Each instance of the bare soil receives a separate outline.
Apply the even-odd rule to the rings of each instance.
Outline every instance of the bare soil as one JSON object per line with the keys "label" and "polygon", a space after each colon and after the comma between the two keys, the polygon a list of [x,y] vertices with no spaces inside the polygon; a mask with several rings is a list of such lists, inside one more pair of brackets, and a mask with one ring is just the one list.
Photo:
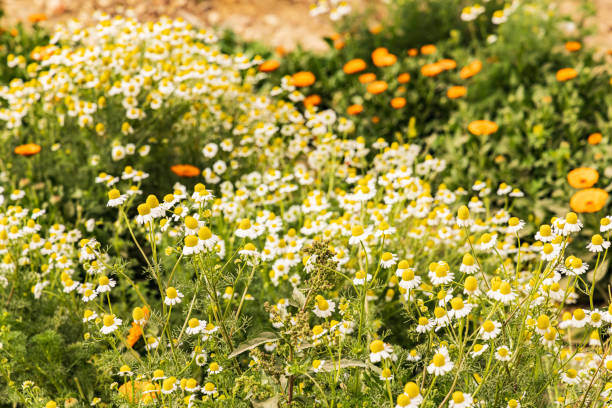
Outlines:
{"label": "bare soil", "polygon": [[[195,25],[207,27],[212,26],[231,28],[243,37],[250,40],[259,40],[271,46],[281,46],[286,49],[292,49],[299,44],[308,49],[315,50],[324,50],[327,46],[321,37],[333,33],[333,27],[328,18],[324,16],[313,18],[309,16],[309,6],[316,0],[1,0],[6,14],[3,25],[27,20],[28,15],[35,13],[45,13],[49,18],[44,24],[51,26],[59,22],[74,18],[84,21],[92,20],[94,10],[101,10],[111,14],[130,13],[142,20],[150,20],[165,15],[173,18],[181,17]],[[597,34],[585,41],[605,51],[612,49],[612,0],[590,0],[597,9],[597,15],[593,22],[597,28]],[[574,14],[577,9],[578,0],[558,0],[559,7],[565,13]],[[374,4],[382,8],[383,0],[349,0],[349,4],[356,8]]]}

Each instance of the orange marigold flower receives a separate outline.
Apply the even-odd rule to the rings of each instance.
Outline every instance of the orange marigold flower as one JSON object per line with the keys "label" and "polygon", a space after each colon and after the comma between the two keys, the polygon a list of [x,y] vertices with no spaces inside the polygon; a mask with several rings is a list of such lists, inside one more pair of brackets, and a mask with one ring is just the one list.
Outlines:
{"label": "orange marigold flower", "polygon": [[143,334],[142,328],[137,323],[133,322],[132,321],[132,326],[129,331],[128,335],[126,339],[126,342],[129,347],[133,347]]}
{"label": "orange marigold flower", "polygon": [[389,53],[388,49],[381,47],[374,50],[371,55],[372,60],[375,65],[379,67],[385,67],[393,65],[397,61],[397,57],[393,54]]}
{"label": "orange marigold flower", "polygon": [[366,68],[367,64],[366,63],[363,59],[357,58],[358,59],[353,59],[347,62],[343,67],[343,69],[344,73],[349,74],[353,74],[362,71]]}
{"label": "orange marigold flower", "polygon": [[403,83],[402,84],[406,83],[410,81],[411,77],[409,73],[403,73],[399,74],[397,79],[399,83]]}
{"label": "orange marigold flower", "polygon": [[457,66],[457,64],[455,60],[451,59],[443,59],[439,61],[438,64],[440,64],[444,70],[448,70],[455,69]]}
{"label": "orange marigold flower", "polygon": [[356,115],[360,114],[363,110],[363,106],[359,104],[355,104],[350,106],[347,108],[347,114],[352,115]]}
{"label": "orange marigold flower", "polygon": [[390,102],[391,106],[395,109],[399,109],[403,108],[406,104],[406,99],[402,97],[396,97],[390,100],[392,101]]}
{"label": "orange marigold flower", "polygon": [[572,68],[564,68],[557,71],[556,76],[557,81],[562,82],[570,80],[576,77],[578,74],[576,70]]}
{"label": "orange marigold flower", "polygon": [[582,167],[574,169],[568,173],[567,178],[570,185],[574,188],[580,189],[592,187],[599,179],[599,175],[598,171],[592,168]]}
{"label": "orange marigold flower", "polygon": [[469,64],[461,69],[460,72],[460,78],[465,79],[471,78],[472,77],[479,73],[482,69],[482,62],[479,60],[474,60]]}
{"label": "orange marigold flower", "polygon": [[16,28],[12,28],[10,31],[10,34],[12,37],[16,37],[18,34],[18,30]]}
{"label": "orange marigold flower", "polygon": [[421,74],[427,77],[434,77],[440,74],[440,73],[444,71],[443,67],[440,64],[436,63],[429,63],[431,64],[426,64],[421,67]]}
{"label": "orange marigold flower", "polygon": [[371,120],[372,122],[372,123],[376,124],[380,122],[380,118],[377,116],[373,116]]}
{"label": "orange marigold flower", "polygon": [[275,52],[280,56],[282,57],[283,56],[287,53],[285,49],[282,45],[280,45],[275,48]]}
{"label": "orange marigold flower", "polygon": [[582,47],[581,43],[576,41],[569,41],[565,43],[565,47],[567,51],[571,52],[575,52],[580,50]]}
{"label": "orange marigold flower", "polygon": [[30,14],[28,17],[29,22],[33,24],[47,20],[47,18],[46,14],[42,13],[33,13],[35,14]]}
{"label": "orange marigold flower", "polygon": [[388,88],[388,83],[382,80],[378,80],[372,82],[368,84],[367,88],[367,92],[371,93],[372,94],[379,94],[387,90]]}
{"label": "orange marigold flower", "polygon": [[418,55],[418,49],[416,48],[412,48],[407,51],[407,54],[412,57]]}
{"label": "orange marigold flower", "polygon": [[377,24],[369,28],[369,30],[372,34],[376,35],[380,33],[382,30],[383,29],[383,25],[381,24]]}
{"label": "orange marigold flower", "polygon": [[346,44],[345,40],[343,39],[336,39],[338,40],[334,40],[333,44],[335,49],[340,50],[344,48]]}
{"label": "orange marigold flower", "polygon": [[572,210],[578,213],[590,213],[600,211],[605,205],[608,198],[608,194],[605,190],[597,188],[588,188],[577,192],[570,198],[570,206]]}
{"label": "orange marigold flower", "polygon": [[262,63],[259,67],[259,71],[264,72],[272,72],[278,69],[280,65],[280,62],[276,60],[272,59],[273,60],[268,60]]}
{"label": "orange marigold flower", "polygon": [[28,143],[26,144],[20,145],[16,147],[15,146],[14,152],[15,154],[23,156],[30,156],[38,154],[41,150],[41,146],[37,144],[33,143]]}
{"label": "orange marigold flower", "polygon": [[301,71],[294,74],[293,73],[292,80],[292,84],[297,87],[304,87],[312,85],[315,81],[316,79],[315,75],[311,72],[307,71]]}
{"label": "orange marigold flower", "polygon": [[307,107],[316,106],[320,104],[321,102],[321,98],[320,96],[316,94],[312,94],[312,95],[307,96],[303,101],[304,106]]}
{"label": "orange marigold flower", "polygon": [[364,73],[359,76],[359,80],[362,84],[366,84],[376,80],[376,75],[373,73]]}
{"label": "orange marigold flower", "polygon": [[170,167],[171,171],[175,174],[180,177],[195,177],[199,175],[200,171],[198,167],[192,165],[186,164],[178,164]]}
{"label": "orange marigold flower", "polygon": [[430,55],[435,53],[437,49],[435,45],[431,44],[429,44],[421,47],[421,54],[426,55]]}
{"label": "orange marigold flower", "polygon": [[588,143],[592,145],[596,145],[600,143],[601,143],[603,136],[602,138],[602,134],[597,132],[598,133],[593,133],[588,136]]}
{"label": "orange marigold flower", "polygon": [[451,86],[447,91],[447,97],[451,99],[455,99],[460,98],[466,95],[467,93],[467,88],[464,86]]}
{"label": "orange marigold flower", "polygon": [[[125,398],[130,402],[152,402],[152,400],[156,398],[157,395],[160,390],[160,384],[154,384],[149,381],[128,381],[118,388],[118,392]],[[149,389],[156,390],[158,391],[149,392],[145,393]]]}
{"label": "orange marigold flower", "polygon": [[474,135],[490,135],[494,133],[498,130],[498,126],[495,122],[487,120],[476,120],[471,122],[468,126],[468,130]]}

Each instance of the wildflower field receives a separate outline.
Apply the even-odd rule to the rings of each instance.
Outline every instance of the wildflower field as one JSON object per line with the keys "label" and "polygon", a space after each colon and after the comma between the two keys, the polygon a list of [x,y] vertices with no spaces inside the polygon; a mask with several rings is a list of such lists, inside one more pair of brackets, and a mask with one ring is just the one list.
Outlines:
{"label": "wildflower field", "polygon": [[94,23],[68,22],[52,29],[43,27],[44,14],[30,15],[31,26],[4,27],[0,40],[0,407],[194,407],[591,408],[612,407],[612,313],[609,257],[612,210],[607,194],[612,188],[612,84],[609,55],[586,44],[590,1],[573,16],[561,15],[553,1],[390,0],[380,22],[338,0],[318,0],[305,18],[331,18],[337,27],[326,52],[280,50],[215,29],[196,27],[181,18],[146,21],[98,12]]}

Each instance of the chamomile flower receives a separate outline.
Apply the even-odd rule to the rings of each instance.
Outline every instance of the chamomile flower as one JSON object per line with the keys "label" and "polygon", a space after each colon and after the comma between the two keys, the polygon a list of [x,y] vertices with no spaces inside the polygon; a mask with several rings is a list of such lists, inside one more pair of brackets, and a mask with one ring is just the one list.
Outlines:
{"label": "chamomile flower", "polygon": [[213,383],[209,382],[207,382],[201,389],[202,393],[203,393],[206,395],[212,395],[216,394],[217,390],[215,385]]}
{"label": "chamomile flower", "polygon": [[540,257],[541,255],[542,260],[549,262],[550,262],[556,259],[560,253],[560,248],[557,248],[550,243],[546,243],[542,248],[540,252]]}
{"label": "chamomile flower", "polygon": [[209,365],[208,370],[209,375],[216,374],[220,373],[223,369],[219,364],[215,362],[211,362]]}
{"label": "chamomile flower", "polygon": [[465,303],[460,297],[455,297],[450,301],[452,309],[449,313],[451,318],[460,319],[466,316],[471,312],[475,305],[469,303]]}
{"label": "chamomile flower", "polygon": [[600,221],[600,232],[607,232],[611,230],[612,230],[612,216],[604,216]]}
{"label": "chamomile flower", "polygon": [[477,264],[475,259],[474,258],[470,253],[466,253],[463,257],[462,262],[459,268],[460,272],[468,274],[473,274],[479,270],[478,264]]}
{"label": "chamomile flower", "polygon": [[206,325],[206,321],[204,320],[200,320],[196,318],[193,318],[189,319],[188,324],[186,329],[186,333],[189,335],[195,335],[201,333]]}
{"label": "chamomile flower", "polygon": [[497,242],[497,236],[496,234],[484,233],[480,238],[477,244],[479,249],[482,251],[487,251],[495,247],[495,246]]}
{"label": "chamomile flower", "polygon": [[204,184],[198,183],[194,188],[194,192],[192,195],[192,199],[197,203],[204,203],[213,199],[214,198],[212,194],[206,188]]}
{"label": "chamomile flower", "polygon": [[521,408],[521,405],[519,401],[515,399],[510,399],[507,404],[507,408]]}
{"label": "chamomile flower", "polygon": [[434,322],[430,320],[426,317],[425,316],[421,316],[418,320],[418,324],[416,328],[417,333],[424,333],[428,332],[433,328],[434,324]]}
{"label": "chamomile flower", "polygon": [[592,252],[599,253],[597,252],[602,252],[610,247],[610,241],[604,240],[602,236],[599,234],[595,234],[592,238],[590,243],[587,245],[587,249]]}
{"label": "chamomile flower", "polygon": [[491,320],[486,320],[479,329],[479,333],[480,337],[484,340],[489,340],[493,339],[497,337],[501,331],[501,323]]}
{"label": "chamomile flower", "polygon": [[462,391],[455,391],[452,395],[449,404],[449,408],[470,408],[474,406],[474,402],[471,394],[460,392]]}
{"label": "chamomile flower", "polygon": [[459,208],[457,215],[457,225],[460,227],[469,227],[471,226],[473,222],[470,218],[470,213],[468,207],[464,205]]}
{"label": "chamomile flower", "polygon": [[449,355],[446,347],[443,346],[438,348],[432,359],[430,363],[427,367],[427,372],[436,376],[441,376],[446,374],[450,372],[453,368],[454,364]]}
{"label": "chamomile flower", "polygon": [[431,281],[433,285],[444,285],[448,284],[453,281],[454,277],[454,273],[450,271],[450,268],[447,262],[442,261],[438,261],[440,262],[430,264],[428,276]]}
{"label": "chamomile flower", "polygon": [[356,273],[354,278],[353,280],[353,284],[357,286],[364,285],[367,280],[369,282],[372,278],[372,277],[369,273],[367,274],[363,271],[361,270]]}
{"label": "chamomile flower", "polygon": [[390,268],[391,267],[396,264],[397,260],[397,256],[389,252],[385,252],[381,255],[380,262],[381,266],[386,269]]}
{"label": "chamomile flower", "polygon": [[87,302],[91,301],[96,298],[98,293],[94,290],[90,288],[86,288],[83,292],[83,298],[82,296],[83,301],[87,303]]}
{"label": "chamomile flower", "polygon": [[316,373],[321,371],[325,363],[325,360],[320,360],[317,359],[313,360],[311,365],[312,369],[312,371]]}
{"label": "chamomile flower", "polygon": [[331,301],[332,300],[327,300],[320,295],[317,295],[315,298],[314,314],[321,318],[325,318],[330,317],[335,310],[335,302]]}
{"label": "chamomile flower", "polygon": [[182,302],[182,298],[184,295],[177,290],[176,288],[172,287],[168,287],[166,290],[166,296],[164,300],[164,303],[169,306],[173,306]]}
{"label": "chamomile flower", "polygon": [[138,213],[136,220],[138,224],[147,224],[153,221],[154,217],[151,211],[151,210],[150,206],[146,203],[141,203],[143,204],[138,205],[137,209]]}
{"label": "chamomile flower", "polygon": [[381,381],[391,381],[394,377],[391,371],[388,367],[387,367],[382,370],[380,375],[379,377]]}
{"label": "chamomile flower", "polygon": [[504,345],[497,347],[495,354],[495,358],[500,361],[508,361],[512,358],[512,354],[508,347]]}
{"label": "chamomile flower", "polygon": [[184,383],[184,390],[188,392],[194,393],[198,391],[200,388],[196,379],[194,378],[188,378]]}
{"label": "chamomile flower", "polygon": [[575,385],[579,383],[580,382],[580,378],[578,377],[578,373],[575,369],[571,368],[568,369],[561,373],[561,381],[569,385]]}
{"label": "chamomile flower", "polygon": [[184,256],[194,255],[200,253],[204,250],[204,244],[199,239],[196,235],[189,235],[184,238],[183,254]]}
{"label": "chamomile flower", "polygon": [[369,357],[371,362],[374,363],[391,358],[393,351],[392,346],[378,339],[371,342],[369,347],[370,349],[370,355]]}
{"label": "chamomile flower", "polygon": [[545,225],[541,225],[538,231],[535,236],[535,239],[547,243],[545,242],[550,242],[554,239],[555,235],[553,234],[552,229],[550,225],[544,224]]}
{"label": "chamomile flower", "polygon": [[103,316],[102,322],[103,324],[100,330],[103,334],[109,334],[117,330],[122,323],[122,320],[116,317],[115,315],[111,314],[107,314]]}
{"label": "chamomile flower", "polygon": [[165,378],[162,383],[161,390],[162,394],[170,394],[177,390],[179,383],[176,377],[172,376],[171,377]]}
{"label": "chamomile flower", "polygon": [[156,350],[159,345],[159,340],[155,337],[151,336],[146,339],[146,343],[145,348],[147,350]]}
{"label": "chamomile flower", "polygon": [[572,255],[566,259],[565,264],[565,271],[568,275],[575,276],[581,275],[587,272],[588,268],[588,264],[583,263],[582,259],[576,257]]}
{"label": "chamomile flower", "polygon": [[421,278],[415,275],[414,271],[411,268],[405,269],[401,276],[401,280],[399,282],[399,286],[404,289],[409,290],[413,289],[421,285]]}
{"label": "chamomile flower", "polygon": [[489,347],[488,344],[480,344],[478,343],[473,345],[473,351],[469,354],[474,358],[475,358],[479,356],[485,352],[488,348]]}
{"label": "chamomile flower", "polygon": [[84,311],[83,318],[83,322],[89,322],[95,320],[98,316],[98,314],[96,312],[89,309],[87,309]]}
{"label": "chamomile flower", "polygon": [[109,200],[107,203],[107,206],[112,207],[116,207],[121,205],[127,200],[128,196],[127,194],[121,194],[119,190],[117,189],[113,189],[108,192],[108,196]]}
{"label": "chamomile flower", "polygon": [[508,221],[508,226],[506,229],[507,233],[514,234],[518,233],[524,227],[525,223],[525,222],[516,217],[511,217]]}
{"label": "chamomile flower", "polygon": [[118,375],[124,377],[128,377],[133,375],[133,373],[128,365],[122,365],[119,370]]}
{"label": "chamomile flower", "polygon": [[349,240],[349,245],[360,245],[360,243],[366,240],[368,234],[367,233],[365,229],[361,225],[357,225],[352,227],[351,232],[351,236]]}
{"label": "chamomile flower", "polygon": [[99,293],[103,293],[111,291],[112,288],[116,286],[116,281],[103,275],[98,278],[98,286],[96,290]]}

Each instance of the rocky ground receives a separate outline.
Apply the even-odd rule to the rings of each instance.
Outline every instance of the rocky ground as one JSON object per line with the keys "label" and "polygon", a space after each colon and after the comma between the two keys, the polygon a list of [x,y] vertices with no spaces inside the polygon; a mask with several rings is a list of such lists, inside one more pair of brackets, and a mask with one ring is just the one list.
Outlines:
{"label": "rocky ground", "polygon": [[[273,46],[281,46],[289,50],[299,44],[308,49],[321,50],[327,46],[320,37],[333,33],[332,25],[326,16],[311,18],[308,14],[309,6],[315,0],[3,0],[3,6],[6,12],[5,23],[11,24],[17,21],[27,21],[28,14],[37,13],[45,13],[49,19],[46,23],[50,25],[73,18],[84,20],[90,19],[94,10],[102,10],[111,13],[125,13],[129,10],[141,19],[150,19],[165,15],[172,17],[181,17],[199,26],[212,26],[229,27],[245,38],[259,40]],[[594,22],[597,28],[597,34],[587,40],[605,50],[612,49],[612,0],[590,0],[597,10],[597,16]],[[574,14],[579,0],[558,0],[562,11]],[[360,8],[367,4],[382,4],[384,0],[348,0],[353,7]]]}

